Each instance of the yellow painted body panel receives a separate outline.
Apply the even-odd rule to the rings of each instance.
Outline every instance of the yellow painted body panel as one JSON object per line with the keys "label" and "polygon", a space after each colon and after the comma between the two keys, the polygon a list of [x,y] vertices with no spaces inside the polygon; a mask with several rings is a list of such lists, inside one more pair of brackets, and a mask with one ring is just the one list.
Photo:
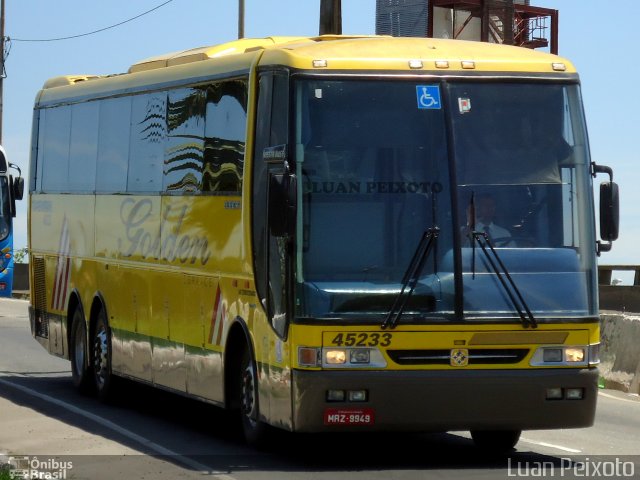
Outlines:
{"label": "yellow painted body panel", "polygon": [[252,275],[245,258],[244,237],[238,197],[204,196],[47,195],[33,194],[31,217],[31,251],[34,256],[47,258],[47,290],[50,298],[54,291],[60,248],[64,234],[69,236],[70,274],[66,291],[63,309],[51,309],[58,313],[65,312],[71,292],[77,290],[85,305],[91,305],[93,295],[99,291],[107,299],[111,327],[200,347],[222,348],[210,342],[216,290],[219,285],[223,292],[221,304],[229,317],[247,317],[247,298],[255,303]]}
{"label": "yellow painted body panel", "polygon": [[157,56],[140,61],[130,67],[129,73],[133,73],[137,72],[178,65],[239,54],[248,51],[261,49],[274,45],[281,44],[303,39],[303,37],[269,37],[257,39],[245,38],[223,44],[192,49]]}
{"label": "yellow painted body panel", "polygon": [[[474,71],[491,72],[511,72],[552,73],[552,63],[565,63],[567,73],[575,73],[575,68],[568,60],[555,56],[523,48],[469,41],[414,38],[368,37],[370,38],[350,38],[339,41],[330,41],[308,42],[266,49],[261,64],[282,64],[301,69],[311,69],[313,60],[327,60],[327,68],[318,70],[349,70],[430,71],[463,71],[462,61],[476,62]],[[408,60],[423,60],[422,69],[410,69]],[[435,66],[435,61],[449,61],[449,69],[440,69]]]}
{"label": "yellow painted body panel", "polygon": [[[536,348],[543,345],[563,345],[572,346],[596,344],[600,341],[599,323],[581,324],[542,324],[535,330],[524,329],[521,325],[506,325],[497,323],[492,325],[475,325],[471,322],[467,325],[423,325],[417,326],[401,325],[391,330],[384,330],[377,326],[292,325],[291,330],[292,345],[309,347],[345,347],[345,345],[337,345],[334,340],[338,334],[355,333],[354,343],[346,346],[376,347],[381,351],[387,363],[386,370],[439,370],[451,368],[459,368],[440,365],[398,365],[387,355],[387,350],[408,350],[431,349],[450,350],[460,348],[501,348],[516,347],[529,349],[529,354],[519,363],[499,365],[491,364],[466,366],[467,369],[515,369],[530,368],[529,362]],[[298,364],[298,358],[294,358],[294,368],[305,369],[319,369]],[[376,341],[371,343],[371,334],[376,334]],[[382,337],[387,334],[384,344]]]}

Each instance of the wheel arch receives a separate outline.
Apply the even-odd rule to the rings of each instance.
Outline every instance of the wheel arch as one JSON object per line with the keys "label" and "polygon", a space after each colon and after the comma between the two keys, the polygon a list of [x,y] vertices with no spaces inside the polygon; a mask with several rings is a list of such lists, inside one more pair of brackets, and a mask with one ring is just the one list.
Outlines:
{"label": "wheel arch", "polygon": [[239,408],[240,400],[233,382],[240,376],[240,363],[244,349],[248,348],[251,355],[255,360],[255,351],[251,335],[245,320],[238,316],[234,320],[227,335],[223,355],[224,400],[224,408],[231,409]]}
{"label": "wheel arch", "polygon": [[93,335],[93,331],[97,317],[100,311],[104,310],[107,321],[107,328],[111,328],[109,326],[106,304],[103,296],[100,292],[96,292],[93,297],[89,317],[88,319],[89,327],[88,331],[91,336]]}
{"label": "wheel arch", "polygon": [[77,289],[73,289],[70,293],[68,303],[65,329],[66,327],[65,339],[66,337],[66,358],[70,359],[71,349],[71,341],[73,325],[73,319],[76,309],[80,308],[81,309],[86,325],[87,318],[84,314],[84,310],[80,294]]}

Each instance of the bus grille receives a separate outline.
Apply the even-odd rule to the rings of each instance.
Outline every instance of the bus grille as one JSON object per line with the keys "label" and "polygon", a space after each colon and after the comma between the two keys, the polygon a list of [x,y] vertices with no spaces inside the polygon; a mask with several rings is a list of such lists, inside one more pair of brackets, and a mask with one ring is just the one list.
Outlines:
{"label": "bus grille", "polygon": [[[451,357],[451,349],[438,349],[436,350],[387,350],[388,354],[395,363],[405,365],[450,365]],[[504,364],[513,364],[518,363],[524,359],[529,352],[529,349],[469,349],[469,365]]]}
{"label": "bus grille", "polygon": [[48,338],[49,328],[49,315],[47,311],[45,262],[44,258],[34,257],[33,260],[33,276],[34,286],[33,290],[34,296],[33,303],[35,311],[35,320],[34,331],[36,336],[44,338]]}

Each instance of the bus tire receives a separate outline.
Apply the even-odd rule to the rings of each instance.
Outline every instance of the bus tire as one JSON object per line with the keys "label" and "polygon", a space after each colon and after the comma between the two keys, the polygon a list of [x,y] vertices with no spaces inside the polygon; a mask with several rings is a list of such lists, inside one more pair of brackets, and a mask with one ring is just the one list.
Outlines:
{"label": "bus tire", "polygon": [[78,306],[73,313],[71,325],[70,350],[70,355],[73,385],[82,393],[90,393],[93,386],[92,370],[90,364],[88,355],[89,351],[87,343],[88,338],[87,334],[85,318],[81,308]]}
{"label": "bus tire", "polygon": [[248,347],[243,350],[240,365],[239,392],[240,408],[240,418],[243,432],[246,442],[250,445],[256,447],[262,447],[266,444],[269,431],[269,426],[260,420],[257,375],[257,368],[254,360]]}
{"label": "bus tire", "polygon": [[94,384],[97,395],[100,400],[106,402],[112,399],[115,389],[114,385],[115,381],[112,372],[112,356],[111,333],[109,327],[105,311],[102,307],[98,313],[93,327],[92,344],[92,356],[91,354]]}
{"label": "bus tire", "polygon": [[483,450],[498,453],[503,453],[511,451],[518,442],[521,434],[521,430],[505,430],[483,431],[471,431],[471,435],[474,442],[477,447]]}

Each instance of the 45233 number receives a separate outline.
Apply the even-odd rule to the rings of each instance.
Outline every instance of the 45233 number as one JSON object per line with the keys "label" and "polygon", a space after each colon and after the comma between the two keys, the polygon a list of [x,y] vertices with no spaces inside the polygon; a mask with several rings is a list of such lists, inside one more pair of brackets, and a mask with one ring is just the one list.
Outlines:
{"label": "45233 number", "polygon": [[367,347],[365,346],[373,347],[375,346],[388,347],[391,343],[393,337],[391,333],[375,333],[338,333],[331,341],[332,344],[337,346],[354,347]]}

